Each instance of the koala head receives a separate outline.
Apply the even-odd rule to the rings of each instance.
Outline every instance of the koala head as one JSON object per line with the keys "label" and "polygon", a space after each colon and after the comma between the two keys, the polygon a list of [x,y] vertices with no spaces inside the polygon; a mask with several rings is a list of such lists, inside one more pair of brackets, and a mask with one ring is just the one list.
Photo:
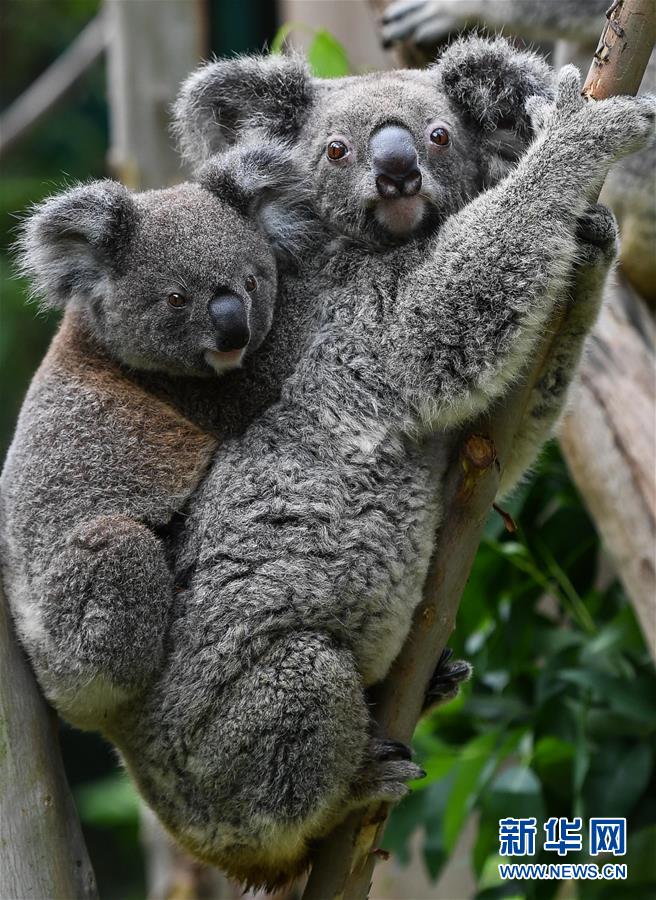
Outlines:
{"label": "koala head", "polygon": [[277,284],[277,257],[297,250],[305,229],[287,149],[269,145],[242,152],[236,149],[218,160],[210,160],[199,173],[198,183],[187,183],[162,190],[132,193],[116,182],[106,180],[78,186],[41,203],[25,222],[18,244],[19,266],[32,279],[34,292],[49,307],[73,306],[80,312],[98,341],[117,359],[133,368],[203,376],[233,368],[262,343],[272,323]]}
{"label": "koala head", "polygon": [[495,183],[505,174],[532,137],[524,102],[532,95],[552,96],[552,72],[545,62],[532,53],[518,51],[506,40],[471,37],[454,42],[433,66],[425,70],[392,71],[332,80],[313,79],[302,60],[292,57],[245,57],[212,63],[193,73],[183,86],[175,108],[176,126],[183,154],[196,164],[237,141],[280,138],[292,143],[299,162],[304,166],[315,209],[323,221],[344,235],[375,242],[404,240],[419,232],[431,230],[480,190]]}

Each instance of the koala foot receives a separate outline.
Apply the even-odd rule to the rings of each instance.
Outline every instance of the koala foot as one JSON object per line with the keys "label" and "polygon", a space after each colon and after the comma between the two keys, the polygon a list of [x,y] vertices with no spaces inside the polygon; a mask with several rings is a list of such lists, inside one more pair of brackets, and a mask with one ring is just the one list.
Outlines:
{"label": "koala foot", "polygon": [[579,257],[579,264],[592,266],[601,265],[609,266],[615,258],[618,247],[618,232],[616,220],[612,212],[605,206],[601,204],[594,204],[589,207],[585,214],[578,219],[576,229],[576,235]]}
{"label": "koala foot", "polygon": [[[111,695],[115,701],[142,689],[158,668],[163,648],[163,639],[173,595],[172,579],[160,542],[146,526],[124,515],[101,516],[77,526],[70,535],[67,548],[56,560],[44,585],[44,624],[51,639],[48,666],[50,683],[67,684],[66,694],[87,705],[82,695]],[[99,682],[108,686],[106,691],[97,689]]]}
{"label": "koala foot", "polygon": [[453,652],[451,648],[445,648],[442,652],[428,686],[424,700],[423,711],[454,699],[459,694],[460,684],[468,680],[472,672],[472,666],[464,660],[457,660],[450,662]]}
{"label": "koala foot", "polygon": [[377,802],[386,802],[393,803],[399,801],[410,792],[406,782],[425,777],[426,773],[411,760],[412,752],[409,746],[401,742],[376,738],[372,738],[367,749],[367,758],[353,787],[351,799],[354,806],[368,805]]}
{"label": "koala foot", "polygon": [[387,48],[400,41],[408,41],[419,46],[431,47],[447,39],[449,35],[458,31],[464,23],[458,17],[458,4],[448,0],[441,3],[441,8],[435,9],[433,4],[424,0],[397,0],[385,8],[381,21],[380,37],[383,47]]}

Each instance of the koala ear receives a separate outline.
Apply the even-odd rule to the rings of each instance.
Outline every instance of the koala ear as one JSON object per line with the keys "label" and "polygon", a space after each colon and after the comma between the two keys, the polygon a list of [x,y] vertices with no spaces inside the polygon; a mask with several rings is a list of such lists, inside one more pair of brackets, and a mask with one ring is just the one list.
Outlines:
{"label": "koala ear", "polygon": [[266,136],[288,140],[297,134],[312,104],[313,80],[306,63],[301,56],[270,55],[266,56],[247,56],[206,64],[191,75],[183,84],[174,107],[174,129],[183,157],[194,165],[200,165],[212,155],[235,143],[247,130],[260,129]]}
{"label": "koala ear", "polygon": [[456,41],[450,45],[432,68],[432,72],[438,75],[442,89],[452,104],[481,132],[483,157],[487,164],[489,178],[495,181],[502,177],[528,144],[532,136],[531,122],[525,107],[527,99],[533,95],[553,99],[555,87],[555,75],[547,63],[538,55],[528,51],[518,51],[505,38],[497,37],[490,39],[473,35]]}
{"label": "koala ear", "polygon": [[253,146],[237,147],[210,159],[199,171],[198,180],[201,185],[215,194],[245,216],[253,219],[270,240],[276,253],[284,257],[297,257],[314,231],[309,195],[302,172],[293,156],[293,148],[284,142],[269,142]]}
{"label": "koala ear", "polygon": [[133,234],[137,216],[134,200],[128,190],[121,184],[108,180],[78,186],[48,199],[36,206],[24,223],[16,247],[19,271],[31,279],[33,294],[42,298],[44,306],[62,308],[75,295],[90,297],[101,296],[109,276],[117,265]]}

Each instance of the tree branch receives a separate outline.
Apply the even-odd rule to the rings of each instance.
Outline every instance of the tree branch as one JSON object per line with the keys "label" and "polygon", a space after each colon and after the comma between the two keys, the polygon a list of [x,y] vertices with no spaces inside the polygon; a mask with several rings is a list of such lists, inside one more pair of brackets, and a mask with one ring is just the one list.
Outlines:
{"label": "tree branch", "polygon": [[611,293],[612,302],[605,303],[589,343],[590,349],[582,361],[579,381],[570,408],[559,429],[558,437],[572,475],[596,524],[615,570],[626,588],[652,655],[656,659],[656,487],[654,483],[654,449],[656,445],[656,425],[653,406],[656,375],[656,326],[644,302],[619,271]]}
{"label": "tree branch", "polygon": [[[564,313],[555,316],[540,355],[504,402],[464,435],[447,477],[447,513],[439,535],[421,603],[416,612],[410,636],[379,691],[373,715],[386,737],[409,742],[418,719],[429,679],[453,629],[459,603],[498,485],[498,478],[527,404],[531,388],[540,379],[562,326]],[[363,900],[367,898],[376,858],[374,850],[383,833],[390,807],[384,805],[353,814],[317,848],[303,900]],[[636,93],[653,45],[653,30],[656,20],[653,0],[620,0],[610,15],[615,26],[606,26],[624,45],[613,44],[591,70],[584,89],[589,96],[599,97],[619,93]],[[612,39],[602,37],[603,44],[610,44]]]}
{"label": "tree branch", "polygon": [[73,800],[66,781],[56,733],[56,718],[43,699],[30,669],[14,637],[3,594],[0,588],[0,897],[9,898],[97,900],[95,877],[86,850]]}
{"label": "tree branch", "polygon": [[38,123],[47,114],[62,100],[91,66],[103,54],[106,44],[105,25],[103,15],[99,14],[90,22],[70,45],[9,107],[0,117],[0,159],[7,155]]}

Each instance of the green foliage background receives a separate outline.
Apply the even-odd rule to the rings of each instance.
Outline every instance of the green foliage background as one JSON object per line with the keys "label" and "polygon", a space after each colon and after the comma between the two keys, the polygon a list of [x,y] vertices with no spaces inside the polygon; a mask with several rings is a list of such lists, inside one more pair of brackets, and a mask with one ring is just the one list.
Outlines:
{"label": "green foliage background", "polygon": [[[402,860],[409,860],[408,838],[420,829],[425,867],[437,879],[471,815],[475,816],[477,835],[471,861],[480,897],[548,898],[559,892],[558,882],[500,884],[497,873],[498,819],[509,816],[537,816],[539,830],[548,816],[626,816],[629,824],[628,882],[578,882],[575,895],[588,900],[656,897],[656,716],[656,675],[632,610],[618,584],[606,576],[597,535],[554,445],[511,506],[520,530],[508,536],[499,517],[491,518],[468,585],[451,646],[474,664],[474,676],[457,700],[422,720],[414,740],[418,757],[428,774],[395,811],[384,843]],[[9,247],[19,212],[68,181],[106,175],[107,119],[103,65],[97,64],[67,103],[39,126],[3,166],[0,181],[0,379],[3,403],[0,407],[0,455],[4,455],[26,386],[50,339],[56,321],[25,305],[25,285],[10,277]],[[119,771],[114,754],[97,736],[62,728],[64,756],[104,898],[128,900],[145,896],[143,864],[138,841],[138,804],[131,785]],[[2,8],[0,42],[3,47],[0,102],[4,108],[62,51],[98,8],[97,0],[12,0]],[[307,55],[316,72],[326,78],[350,71],[344,50],[327,31],[315,34]],[[271,49],[278,53],[291,27],[281,29]],[[236,41],[248,41],[238,21],[232,21]],[[561,861],[542,851],[538,861]],[[236,43],[218,50],[249,49]]]}

